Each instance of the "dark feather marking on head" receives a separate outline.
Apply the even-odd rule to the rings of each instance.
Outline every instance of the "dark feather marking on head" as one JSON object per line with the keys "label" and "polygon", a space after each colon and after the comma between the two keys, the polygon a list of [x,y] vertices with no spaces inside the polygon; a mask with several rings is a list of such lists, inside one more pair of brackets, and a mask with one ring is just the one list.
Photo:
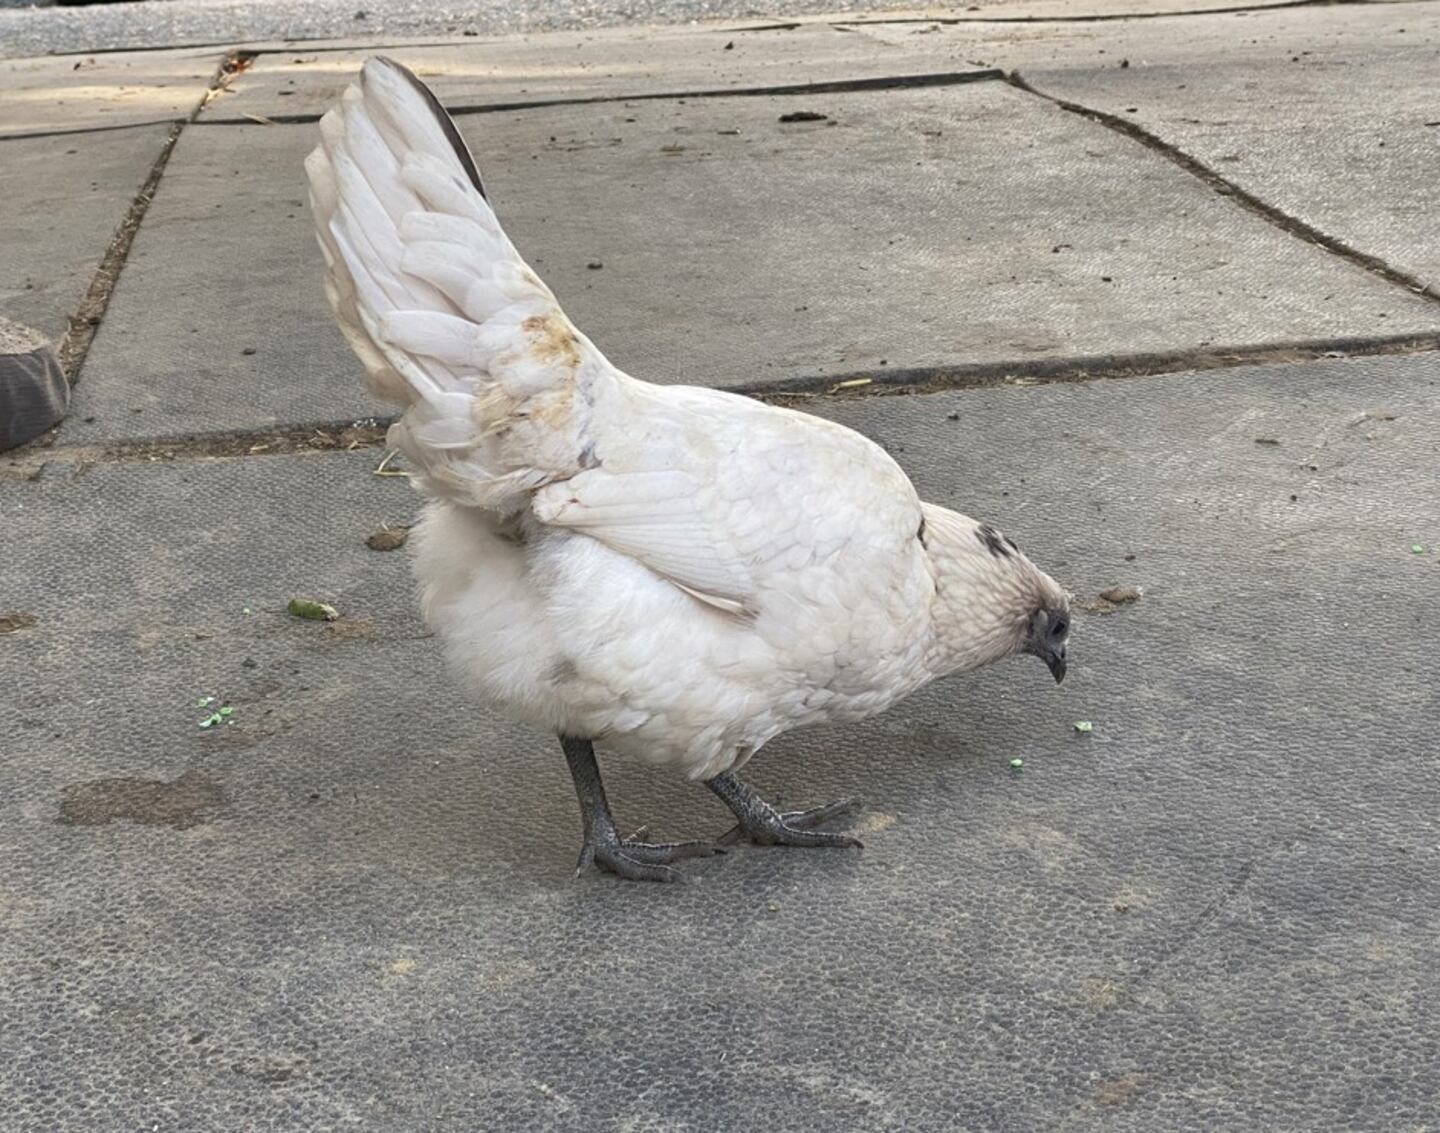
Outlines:
{"label": "dark feather marking on head", "polygon": [[976,535],[979,540],[994,557],[1001,558],[1009,557],[1015,550],[1014,544],[1004,537],[989,524],[982,524],[977,528]]}
{"label": "dark feather marking on head", "polygon": [[379,61],[396,70],[423,98],[434,114],[470,181],[482,198],[488,199],[472,154],[449,114],[430,88],[405,66],[388,57],[378,56]]}
{"label": "dark feather marking on head", "polygon": [[917,540],[921,543],[922,547],[926,547],[925,537],[926,527],[926,521],[922,515],[916,535]]}

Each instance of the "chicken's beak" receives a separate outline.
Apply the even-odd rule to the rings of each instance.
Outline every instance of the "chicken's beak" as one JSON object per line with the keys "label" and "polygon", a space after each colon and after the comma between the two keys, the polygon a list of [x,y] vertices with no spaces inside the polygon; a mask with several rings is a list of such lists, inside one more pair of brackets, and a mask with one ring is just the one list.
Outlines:
{"label": "chicken's beak", "polygon": [[1065,643],[1055,644],[1053,637],[1046,632],[1033,636],[1023,647],[1022,651],[1040,658],[1046,664],[1058,685],[1064,680],[1067,670],[1067,647]]}
{"label": "chicken's beak", "polygon": [[1039,657],[1048,667],[1057,684],[1063,681],[1067,671],[1067,646],[1070,624],[1068,609],[1041,609],[1034,613],[1031,618],[1026,639],[1020,651]]}

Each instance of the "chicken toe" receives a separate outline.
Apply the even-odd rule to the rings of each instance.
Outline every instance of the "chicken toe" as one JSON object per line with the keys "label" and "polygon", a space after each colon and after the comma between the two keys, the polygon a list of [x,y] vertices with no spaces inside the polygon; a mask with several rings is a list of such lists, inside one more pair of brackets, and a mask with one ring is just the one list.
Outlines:
{"label": "chicken toe", "polygon": [[863,843],[855,836],[816,829],[828,822],[854,813],[859,807],[857,800],[847,799],[801,811],[779,812],[755,791],[732,773],[727,772],[710,779],[706,784],[731,810],[738,820],[737,825],[717,841],[722,846],[745,840],[761,845],[779,845],[799,847],[863,847]]}
{"label": "chicken toe", "polygon": [[608,835],[593,827],[577,863],[577,874],[589,864],[627,880],[672,882],[683,881],[684,875],[669,864],[688,858],[709,856],[727,852],[716,843],[700,841],[673,843],[651,843],[614,837],[613,828],[608,831]]}

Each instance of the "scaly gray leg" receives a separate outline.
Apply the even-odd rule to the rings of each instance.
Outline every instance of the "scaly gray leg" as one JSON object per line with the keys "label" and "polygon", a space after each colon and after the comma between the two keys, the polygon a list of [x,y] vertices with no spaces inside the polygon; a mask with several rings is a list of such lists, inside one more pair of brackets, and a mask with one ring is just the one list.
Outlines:
{"label": "scaly gray leg", "polygon": [[584,843],[577,866],[577,875],[589,863],[625,879],[674,882],[682,879],[682,874],[667,864],[675,861],[726,852],[715,843],[697,841],[657,844],[619,836],[611,815],[591,741],[561,735],[560,740],[574,781],[584,828]]}
{"label": "scaly gray leg", "polygon": [[853,813],[858,807],[856,800],[845,800],[802,811],[779,812],[731,772],[725,772],[707,781],[707,785],[737,817],[738,825],[720,839],[720,844],[729,844],[744,838],[761,845],[782,845],[800,847],[862,847],[860,840],[850,835],[821,831],[815,828],[833,819]]}

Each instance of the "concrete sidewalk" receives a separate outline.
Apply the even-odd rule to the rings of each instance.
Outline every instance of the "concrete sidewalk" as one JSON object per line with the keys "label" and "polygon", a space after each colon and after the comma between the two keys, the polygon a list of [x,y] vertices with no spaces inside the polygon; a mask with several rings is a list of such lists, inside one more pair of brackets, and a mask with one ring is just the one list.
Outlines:
{"label": "concrete sidewalk", "polygon": [[[1440,1110],[1440,710],[1430,629],[1440,617],[1440,500],[1435,489],[1440,377],[1439,1],[1203,13],[1112,3],[1094,19],[956,13],[394,43],[265,43],[0,61],[0,313],[63,340],[75,384],[72,414],[51,437],[0,457],[0,738],[0,1091],[4,1129],[1370,1129],[1423,1130]],[[784,736],[754,762],[756,786],[796,805],[862,795],[860,854],[750,850],[692,865],[683,889],[570,876],[580,830],[558,745],[465,704],[417,618],[404,554],[369,550],[367,535],[410,523],[419,499],[383,460],[382,431],[325,304],[300,165],[322,114],[366,54],[381,48],[414,67],[456,109],[505,226],[581,327],[619,364],[648,379],[722,385],[838,419],[887,445],[928,498],[995,521],[1074,589],[1083,608],[1066,685],[1019,664],[937,686],[864,726]],[[727,825],[706,792],[611,759],[605,769],[620,822],[691,838]],[[342,620],[308,624],[284,613],[297,594],[335,603]],[[1098,596],[1115,585],[1144,594],[1118,606]]]}

